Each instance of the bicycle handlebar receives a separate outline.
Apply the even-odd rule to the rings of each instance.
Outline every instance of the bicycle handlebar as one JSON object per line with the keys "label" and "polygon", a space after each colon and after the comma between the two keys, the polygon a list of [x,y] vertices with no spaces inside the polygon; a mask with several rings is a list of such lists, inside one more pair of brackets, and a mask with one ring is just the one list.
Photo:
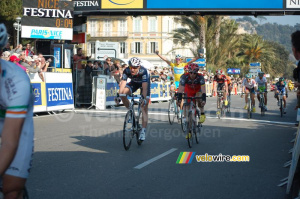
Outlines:
{"label": "bicycle handlebar", "polygon": [[119,94],[120,98],[122,96],[126,97],[124,96],[128,96],[134,98],[136,97],[141,98],[142,97],[143,99],[143,96],[141,95],[129,94],[131,95],[123,94]]}
{"label": "bicycle handlebar", "polygon": [[202,99],[202,97],[181,97],[184,99],[193,99],[191,100],[196,99]]}

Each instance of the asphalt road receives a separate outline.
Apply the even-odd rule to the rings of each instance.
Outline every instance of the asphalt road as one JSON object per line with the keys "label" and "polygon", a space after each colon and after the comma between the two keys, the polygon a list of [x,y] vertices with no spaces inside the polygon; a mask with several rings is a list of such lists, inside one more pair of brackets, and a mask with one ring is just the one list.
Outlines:
{"label": "asphalt road", "polygon": [[[269,110],[263,118],[258,111],[251,120],[246,119],[246,112],[243,108],[245,101],[238,96],[233,96],[231,113],[221,120],[216,118],[216,98],[208,98],[206,108],[207,119],[204,125],[199,144],[190,149],[182,132],[179,124],[169,125],[167,115],[168,103],[153,103],[150,107],[149,123],[145,140],[140,147],[134,142],[128,152],[124,150],[122,142],[122,132],[124,117],[126,111],[124,107],[109,109],[104,112],[93,110],[77,109],[76,113],[72,112],[56,115],[35,117],[35,152],[32,171],[27,185],[31,199],[75,199],[122,198],[126,199],[143,198],[173,198],[228,199],[261,199],[273,199],[285,198],[285,187],[278,187],[280,180],[288,176],[288,168],[283,167],[284,163],[290,160],[292,155],[287,152],[294,146],[290,141],[294,138],[296,113],[294,109],[296,98],[294,92],[289,95],[287,114],[281,119],[273,94],[269,93]],[[207,153],[211,155],[250,155],[250,162],[197,162],[194,156],[191,164],[175,164],[180,152],[193,152],[197,155],[203,155]]]}

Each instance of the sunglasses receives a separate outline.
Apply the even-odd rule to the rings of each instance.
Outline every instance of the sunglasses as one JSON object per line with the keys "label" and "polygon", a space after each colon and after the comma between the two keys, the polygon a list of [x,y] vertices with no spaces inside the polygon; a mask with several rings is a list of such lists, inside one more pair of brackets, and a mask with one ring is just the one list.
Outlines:
{"label": "sunglasses", "polygon": [[137,69],[138,67],[129,66],[130,69]]}

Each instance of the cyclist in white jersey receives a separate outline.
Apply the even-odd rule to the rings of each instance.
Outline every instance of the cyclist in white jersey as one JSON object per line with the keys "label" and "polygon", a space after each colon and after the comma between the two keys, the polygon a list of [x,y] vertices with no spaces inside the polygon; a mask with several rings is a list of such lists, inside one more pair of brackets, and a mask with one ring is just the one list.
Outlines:
{"label": "cyclist in white jersey", "polygon": [[[247,103],[248,103],[248,95],[249,93],[251,98],[252,104],[252,112],[253,112],[257,111],[255,109],[255,91],[256,83],[254,79],[252,79],[250,74],[246,74],[242,84],[242,92],[245,93],[245,101],[246,105],[245,105],[244,109],[248,109]],[[241,98],[243,96],[242,94]]]}
{"label": "cyclist in white jersey", "polygon": [[[4,198],[22,198],[24,187],[30,171],[33,151],[34,128],[33,127],[33,102],[34,98],[29,78],[25,72],[19,67],[13,63],[0,59],[0,135],[1,139],[0,154],[0,176],[1,192],[4,194]],[[7,44],[7,34],[4,24],[0,24],[0,50]]]}
{"label": "cyclist in white jersey", "polygon": [[[267,80],[265,76],[264,78],[264,74],[263,72],[259,72],[258,75],[258,77],[256,77],[255,81],[257,84],[257,91],[260,92],[264,92],[265,104],[265,111],[267,111]],[[258,92],[257,94],[257,98],[260,103],[260,97]]]}

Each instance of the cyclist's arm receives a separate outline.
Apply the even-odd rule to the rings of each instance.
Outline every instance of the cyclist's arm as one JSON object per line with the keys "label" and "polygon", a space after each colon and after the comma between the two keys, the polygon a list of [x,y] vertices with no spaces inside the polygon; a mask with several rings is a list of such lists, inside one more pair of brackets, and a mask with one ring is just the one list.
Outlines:
{"label": "cyclist's arm", "polygon": [[227,94],[228,92],[228,81],[225,81],[225,90]]}
{"label": "cyclist's arm", "polygon": [[201,86],[202,97],[202,101],[205,102],[206,102],[206,86],[207,85],[203,84]]}
{"label": "cyclist's arm", "polygon": [[157,52],[159,51],[156,51],[156,54],[164,61],[169,65],[171,65],[171,62],[164,57]]}
{"label": "cyclist's arm", "polygon": [[[147,97],[147,92],[148,86],[148,82],[143,82],[142,85],[142,90],[143,90],[142,94],[145,100]],[[150,97],[149,95],[148,97]]]}
{"label": "cyclist's arm", "polygon": [[3,175],[13,160],[15,156],[16,152],[18,148],[19,140],[23,125],[25,119],[23,118],[5,118],[4,124],[2,132],[1,142],[0,155],[0,176],[4,176]]}
{"label": "cyclist's arm", "polygon": [[217,83],[218,85],[217,81],[213,81],[213,84],[214,88],[213,89],[215,93],[217,89]]}
{"label": "cyclist's arm", "polygon": [[127,67],[123,72],[121,79],[120,87],[119,92],[119,94],[123,93],[126,85],[127,83],[128,76],[127,73],[127,69],[128,71]]}

